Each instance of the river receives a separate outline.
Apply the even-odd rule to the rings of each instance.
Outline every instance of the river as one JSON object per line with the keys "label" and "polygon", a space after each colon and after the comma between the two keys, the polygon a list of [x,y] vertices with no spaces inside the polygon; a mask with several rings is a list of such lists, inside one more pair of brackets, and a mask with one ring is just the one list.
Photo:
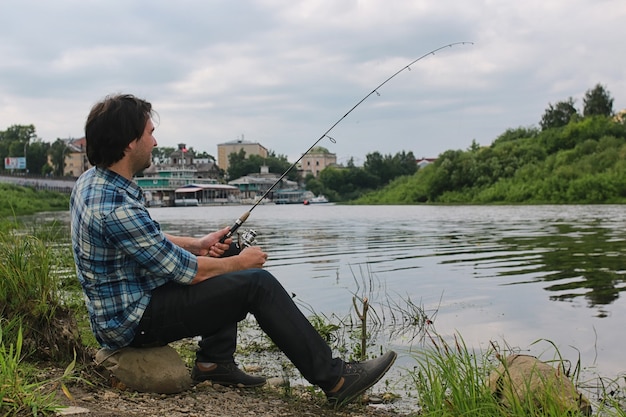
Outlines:
{"label": "river", "polygon": [[[624,259],[626,248],[626,212],[621,205],[539,206],[344,206],[324,204],[320,205],[260,205],[255,208],[241,230],[249,228],[256,230],[258,243],[269,255],[267,267],[295,297],[303,309],[328,316],[350,314],[353,294],[369,297],[372,307],[382,311],[395,306],[406,312],[411,304],[418,307],[431,320],[427,330],[445,337],[460,335],[468,346],[486,350],[492,342],[539,355],[550,350],[547,343],[533,343],[543,338],[556,345],[563,356],[576,362],[580,353],[581,365],[588,371],[611,377],[626,370],[622,350],[626,337],[622,329],[626,310],[623,291],[626,287]],[[166,232],[198,236],[231,223],[249,208],[242,205],[176,208],[153,208],[150,212]],[[407,365],[412,351],[420,346],[419,338],[409,332],[390,332],[380,343],[398,350],[405,359],[398,362]],[[386,312],[383,325],[394,327],[395,323]]]}

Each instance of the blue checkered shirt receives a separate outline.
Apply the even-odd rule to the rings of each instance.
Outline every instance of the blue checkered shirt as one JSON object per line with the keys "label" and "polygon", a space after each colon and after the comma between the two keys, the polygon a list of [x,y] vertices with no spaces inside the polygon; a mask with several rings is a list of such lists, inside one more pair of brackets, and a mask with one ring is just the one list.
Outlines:
{"label": "blue checkered shirt", "polygon": [[197,273],[197,260],[196,256],[170,242],[161,231],[158,223],[152,219],[144,204],[142,190],[133,182],[107,169],[93,168],[86,172],[77,180],[71,196],[70,205],[72,243],[78,278],[82,286],[93,332],[101,345],[110,349],[118,349],[128,345],[134,338],[137,326],[150,300],[152,290],[171,281],[189,285]]}

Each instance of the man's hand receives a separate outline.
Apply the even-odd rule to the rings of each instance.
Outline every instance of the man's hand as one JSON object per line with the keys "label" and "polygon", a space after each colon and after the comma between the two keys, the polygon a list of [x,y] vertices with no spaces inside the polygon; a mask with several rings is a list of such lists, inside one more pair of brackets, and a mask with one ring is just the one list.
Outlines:
{"label": "man's hand", "polygon": [[229,248],[232,242],[232,238],[227,239],[222,243],[219,242],[221,238],[229,232],[230,227],[226,227],[222,229],[208,234],[203,237],[198,239],[197,243],[198,247],[195,254],[200,256],[221,257]]}
{"label": "man's hand", "polygon": [[241,263],[242,269],[257,268],[262,268],[267,260],[268,256],[265,252],[262,251],[260,247],[257,246],[245,247],[237,257]]}
{"label": "man's hand", "polygon": [[[262,268],[268,257],[266,253],[262,251],[260,247],[256,246],[244,248],[238,255],[216,259],[211,255],[210,257],[202,256],[198,256],[198,271],[191,284],[195,284],[218,275],[254,268]],[[227,243],[221,244],[217,241],[211,246],[209,246],[208,252],[218,254],[223,253],[224,246],[228,247]],[[207,242],[213,242],[213,238],[217,237],[218,240],[230,229],[226,228],[206,236]]]}

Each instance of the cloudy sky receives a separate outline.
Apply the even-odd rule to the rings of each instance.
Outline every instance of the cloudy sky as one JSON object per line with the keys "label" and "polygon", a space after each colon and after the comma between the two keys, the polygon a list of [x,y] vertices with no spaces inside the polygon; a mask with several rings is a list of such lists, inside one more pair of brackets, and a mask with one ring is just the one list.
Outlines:
{"label": "cloudy sky", "polygon": [[434,157],[448,149],[467,149],[474,140],[486,146],[508,128],[537,125],[548,105],[573,97],[581,110],[585,92],[600,83],[612,94],[615,110],[626,108],[626,58],[621,45],[626,36],[626,3],[622,0],[183,0],[106,0],[0,0],[0,131],[14,124],[33,124],[43,141],[82,136],[85,118],[92,105],[109,93],[133,93],[152,102],[160,118],[155,136],[162,147],[181,143],[217,156],[217,144],[243,138],[258,143],[294,161],[348,111],[379,84],[417,58],[443,46],[464,42],[429,55],[397,75],[360,105],[328,134],[337,142],[325,138],[320,142],[343,162],[352,157],[358,165],[373,151],[389,154],[410,150],[418,157]]}

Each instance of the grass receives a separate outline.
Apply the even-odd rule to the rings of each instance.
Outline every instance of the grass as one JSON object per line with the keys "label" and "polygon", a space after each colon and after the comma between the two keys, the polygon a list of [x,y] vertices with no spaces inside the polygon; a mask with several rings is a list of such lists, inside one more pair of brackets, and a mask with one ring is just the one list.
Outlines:
{"label": "grass", "polygon": [[61,407],[57,398],[56,393],[59,387],[67,396],[71,398],[66,382],[75,379],[72,375],[76,363],[75,359],[70,363],[60,377],[39,381],[36,376],[38,369],[23,360],[22,345],[23,339],[21,329],[17,333],[17,337],[14,344],[5,344],[3,340],[2,324],[0,321],[0,416],[30,416],[47,415],[58,412]]}
{"label": "grass", "polygon": [[77,335],[77,328],[72,310],[64,302],[64,281],[59,271],[66,269],[71,258],[67,256],[68,247],[58,244],[58,235],[51,233],[49,228],[42,227],[38,233],[25,233],[24,229],[11,228],[6,226],[0,228],[0,303],[0,316],[4,321],[4,340],[15,344],[18,329],[23,329],[23,352],[28,355],[34,355],[40,358],[59,360],[70,360],[74,352],[82,353],[82,346]]}
{"label": "grass", "polygon": [[[592,411],[587,394],[594,394],[589,381],[580,381],[581,364],[577,361],[573,373],[569,361],[563,358],[554,344],[550,341],[540,340],[534,343],[547,342],[551,347],[552,357],[548,360],[501,351],[494,342],[487,351],[476,351],[466,346],[460,335],[455,335],[453,342],[446,342],[442,336],[429,335],[429,344],[416,359],[416,369],[410,373],[417,389],[421,416],[491,416],[495,417],[558,416],[590,415]],[[624,406],[626,402],[624,381],[613,380],[606,386],[595,384],[593,415],[608,417],[622,417],[626,415]],[[513,368],[513,363],[523,356],[533,365],[523,368]],[[519,369],[525,370],[520,374]]]}
{"label": "grass", "polygon": [[[71,378],[78,354],[81,360],[87,357],[85,347],[80,339],[74,313],[65,302],[64,275],[60,271],[66,270],[69,259],[67,255],[68,247],[63,245],[56,225],[41,225],[32,231],[18,222],[0,221],[0,416],[44,415],[57,411],[59,403],[56,398],[58,387],[68,394],[64,381]],[[41,360],[68,364],[63,377],[40,381],[38,377],[38,365]]]}
{"label": "grass", "polygon": [[60,211],[67,210],[69,205],[69,196],[55,192],[43,190],[36,190],[30,187],[24,187],[10,184],[0,183],[0,195],[2,195],[2,199],[0,199],[0,218],[12,217],[16,215],[22,216],[45,211]]}
{"label": "grass", "polygon": [[493,400],[490,392],[484,382],[487,378],[489,370],[482,358],[468,350],[466,346],[459,344],[459,339],[455,339],[455,345],[452,347],[440,337],[431,338],[432,348],[424,350],[421,356],[417,358],[417,370],[412,374],[419,396],[419,402],[424,415],[497,415],[497,403]]}

